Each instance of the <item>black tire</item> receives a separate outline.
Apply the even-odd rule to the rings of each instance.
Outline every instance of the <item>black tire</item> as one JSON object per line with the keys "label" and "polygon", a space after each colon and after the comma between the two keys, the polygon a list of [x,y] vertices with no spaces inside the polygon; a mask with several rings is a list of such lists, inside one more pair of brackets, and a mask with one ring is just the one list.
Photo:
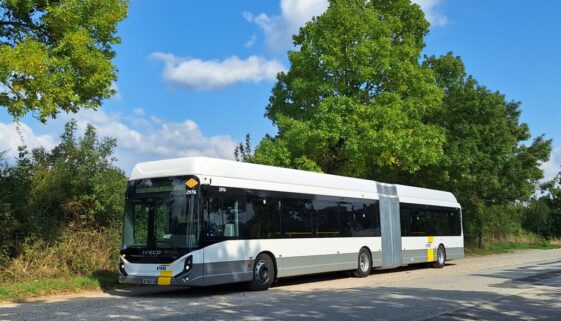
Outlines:
{"label": "black tire", "polygon": [[359,251],[358,260],[358,264],[357,268],[354,272],[353,270],[353,275],[358,278],[362,278],[366,277],[371,274],[372,266],[372,261],[370,251],[365,248],[363,248]]}
{"label": "black tire", "polygon": [[442,244],[438,246],[436,257],[436,261],[432,263],[432,266],[435,268],[442,268],[445,266],[446,260],[446,252],[444,247]]}
{"label": "black tire", "polygon": [[255,260],[253,267],[253,279],[248,283],[248,288],[253,291],[262,291],[266,290],[270,287],[274,280],[275,274],[275,268],[272,260],[270,256],[266,254],[259,254]]}

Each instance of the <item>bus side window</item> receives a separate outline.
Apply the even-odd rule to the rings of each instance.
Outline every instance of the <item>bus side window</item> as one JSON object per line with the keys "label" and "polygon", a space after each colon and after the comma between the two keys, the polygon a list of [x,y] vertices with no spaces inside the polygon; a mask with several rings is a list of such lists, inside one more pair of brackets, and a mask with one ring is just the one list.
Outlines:
{"label": "bus side window", "polygon": [[268,238],[281,238],[280,217],[280,212],[279,199],[271,197],[247,196],[248,220],[247,218],[248,236],[249,239]]}
{"label": "bus side window", "polygon": [[358,237],[365,236],[374,236],[374,223],[373,212],[368,209],[367,204],[359,203],[352,203],[351,207],[352,213],[352,236]]}
{"label": "bus side window", "polygon": [[244,218],[247,217],[245,200],[242,198],[238,198],[233,195],[229,195],[226,197],[214,196],[209,198],[208,203],[208,208],[205,219],[205,227],[206,229],[205,236],[208,240],[221,241],[219,240],[245,238],[246,234],[246,230]]}
{"label": "bus side window", "polygon": [[317,201],[317,200],[313,202],[313,214],[315,215],[316,229],[315,233],[316,237],[337,237],[341,236],[340,229],[340,222],[337,204],[336,202],[322,201]]}
{"label": "bus side window", "polygon": [[282,198],[282,220],[283,236],[291,238],[299,238],[312,237],[313,235],[311,213],[309,203],[310,203],[307,199],[289,198]]}
{"label": "bus side window", "polygon": [[340,233],[342,237],[351,237],[352,208],[351,204],[344,202],[339,202],[338,207],[339,214],[340,220]]}
{"label": "bus side window", "polygon": [[374,231],[374,236],[381,236],[380,217],[379,204],[376,200],[376,202],[368,205],[366,210],[372,213],[373,217]]}

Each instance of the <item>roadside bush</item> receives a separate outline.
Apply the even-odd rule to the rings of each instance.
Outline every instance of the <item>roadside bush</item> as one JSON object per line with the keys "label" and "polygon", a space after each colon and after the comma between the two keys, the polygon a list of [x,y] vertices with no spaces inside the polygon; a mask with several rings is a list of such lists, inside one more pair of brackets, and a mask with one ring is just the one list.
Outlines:
{"label": "roadside bush", "polygon": [[0,281],[27,276],[36,277],[61,276],[71,274],[85,274],[104,269],[113,269],[116,264],[116,252],[118,247],[126,181],[123,171],[113,165],[116,142],[113,138],[99,138],[94,127],[87,125],[82,136],[78,135],[78,125],[74,119],[67,123],[59,145],[49,151],[39,147],[29,152],[25,146],[18,147],[19,154],[14,165],[8,161],[4,152],[0,154]]}
{"label": "roadside bush", "polygon": [[13,282],[35,280],[54,277],[62,277],[72,275],[91,275],[100,271],[116,271],[118,263],[118,252],[120,241],[120,228],[115,227],[96,231],[79,231],[68,229],[63,232],[58,240],[51,242],[40,239],[28,239],[21,247],[21,254],[9,262],[0,275],[0,282]]}

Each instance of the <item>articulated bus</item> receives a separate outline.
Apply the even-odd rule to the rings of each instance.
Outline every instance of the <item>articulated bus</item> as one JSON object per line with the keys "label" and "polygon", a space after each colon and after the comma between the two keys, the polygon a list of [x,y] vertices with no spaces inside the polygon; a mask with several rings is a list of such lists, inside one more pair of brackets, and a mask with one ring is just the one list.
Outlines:
{"label": "articulated bus", "polygon": [[386,269],[417,263],[428,263],[437,268],[443,267],[446,261],[464,257],[464,247],[460,205],[452,194],[447,192],[318,173],[203,157],[189,157],[136,164],[131,174],[127,189],[120,263],[120,283],[190,286],[207,286],[245,281],[251,290],[266,290],[275,279],[293,276],[336,271],[352,271],[356,277],[368,276],[373,268]]}

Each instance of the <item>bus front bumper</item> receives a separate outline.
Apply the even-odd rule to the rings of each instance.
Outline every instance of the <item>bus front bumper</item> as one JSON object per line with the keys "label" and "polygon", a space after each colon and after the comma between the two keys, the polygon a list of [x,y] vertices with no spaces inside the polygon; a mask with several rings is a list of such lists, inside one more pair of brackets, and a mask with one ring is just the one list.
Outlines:
{"label": "bus front bumper", "polygon": [[127,284],[146,285],[176,286],[190,286],[188,287],[204,286],[204,280],[202,268],[202,264],[194,264],[192,270],[186,273],[181,273],[175,276],[164,275],[156,276],[129,275],[125,275],[121,272],[119,275],[119,283]]}
{"label": "bus front bumper", "polygon": [[146,285],[176,286],[189,286],[187,287],[203,286],[203,278],[199,277],[192,279],[189,277],[182,277],[174,278],[146,276],[147,277],[137,276],[125,276],[119,275],[119,283],[127,284]]}

